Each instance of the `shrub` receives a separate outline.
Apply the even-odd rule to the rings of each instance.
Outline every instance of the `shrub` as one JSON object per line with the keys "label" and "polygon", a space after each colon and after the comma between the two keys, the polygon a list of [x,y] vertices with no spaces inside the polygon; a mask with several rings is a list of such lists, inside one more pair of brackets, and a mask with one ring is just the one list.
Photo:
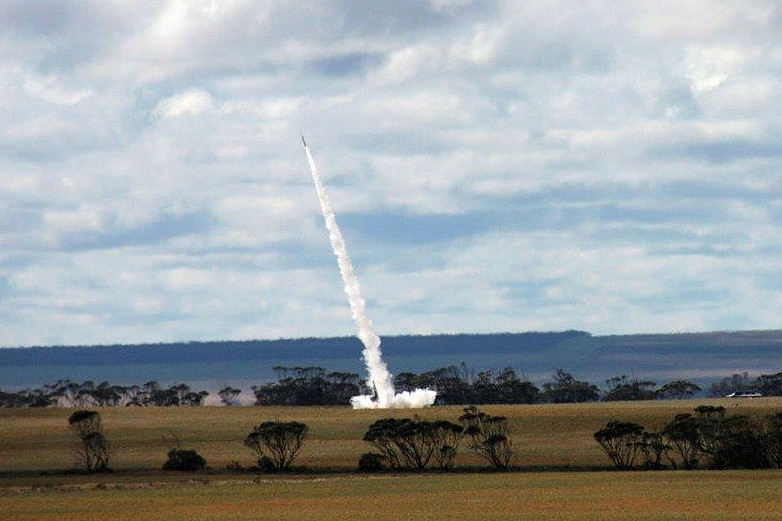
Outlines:
{"label": "shrub", "polygon": [[358,464],[358,470],[362,472],[378,472],[384,469],[384,458],[381,454],[369,452],[370,453],[364,453],[360,458]]}
{"label": "shrub", "polygon": [[232,461],[226,465],[226,470],[235,472],[242,471],[243,469],[242,465],[237,461]]}
{"label": "shrub", "polygon": [[262,472],[273,472],[279,470],[278,467],[273,460],[269,457],[264,455],[258,459],[258,469]]}
{"label": "shrub", "polygon": [[206,460],[194,450],[184,450],[173,448],[168,452],[168,459],[163,466],[163,470],[172,471],[179,471],[190,472],[204,470],[206,467]]}

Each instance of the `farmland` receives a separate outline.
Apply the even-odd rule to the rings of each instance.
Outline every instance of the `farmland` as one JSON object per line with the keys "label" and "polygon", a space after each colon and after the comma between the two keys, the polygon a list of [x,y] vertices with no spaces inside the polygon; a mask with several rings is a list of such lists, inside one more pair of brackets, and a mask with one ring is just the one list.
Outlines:
{"label": "farmland", "polygon": [[[67,409],[0,409],[0,519],[149,519],[367,519],[399,519],[603,519],[770,519],[782,512],[782,475],[779,471],[607,472],[608,462],[591,435],[610,419],[632,420],[654,430],[680,412],[687,412],[703,401],[668,401],[484,407],[487,413],[508,416],[519,456],[519,471],[507,473],[489,472],[483,462],[461,449],[454,473],[360,475],[354,472],[359,456],[371,448],[360,440],[368,425],[382,417],[412,417],[413,411],[355,411],[345,408],[218,408],[115,408],[101,410],[106,435],[113,445],[112,473],[91,475],[64,473],[74,467]],[[253,455],[241,442],[254,425],[266,420],[300,421],[310,425],[310,436],[291,473],[280,475],[257,474],[244,469],[254,464]],[[180,436],[183,447],[196,450],[208,460],[210,472],[193,474],[160,472],[172,434]],[[733,401],[709,400],[709,404],[722,404],[735,414],[762,415],[782,410],[782,399],[764,399]],[[440,407],[415,412],[423,419],[457,419],[460,408]]]}

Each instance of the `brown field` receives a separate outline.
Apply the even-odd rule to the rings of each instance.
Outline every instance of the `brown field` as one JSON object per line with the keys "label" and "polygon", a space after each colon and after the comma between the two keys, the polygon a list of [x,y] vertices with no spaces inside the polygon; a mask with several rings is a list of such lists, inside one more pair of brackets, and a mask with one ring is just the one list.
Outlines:
{"label": "brown field", "polygon": [[[158,408],[101,410],[106,435],[114,446],[113,473],[88,476],[63,473],[74,466],[67,422],[71,409],[0,409],[0,520],[108,520],[371,519],[380,521],[388,519],[645,519],[782,519],[782,471],[691,472],[604,472],[608,462],[591,435],[610,419],[632,420],[654,430],[679,412],[688,412],[704,401],[670,402],[516,406],[485,406],[484,411],[509,417],[521,470],[509,473],[484,472],[483,462],[462,452],[456,464],[479,472],[465,472],[366,476],[352,472],[360,455],[371,448],[360,440],[368,425],[380,417],[413,415],[412,411],[355,411],[345,408]],[[241,441],[254,425],[266,420],[296,420],[310,425],[310,436],[292,474],[270,476],[225,470],[229,463],[252,466],[254,457]],[[185,447],[197,450],[207,459],[212,471],[193,475],[160,472],[168,447],[164,438],[178,433]],[[736,413],[765,415],[782,409],[782,399],[763,399],[707,402],[722,405]],[[417,411],[419,417],[457,420],[461,408],[443,407]]]}

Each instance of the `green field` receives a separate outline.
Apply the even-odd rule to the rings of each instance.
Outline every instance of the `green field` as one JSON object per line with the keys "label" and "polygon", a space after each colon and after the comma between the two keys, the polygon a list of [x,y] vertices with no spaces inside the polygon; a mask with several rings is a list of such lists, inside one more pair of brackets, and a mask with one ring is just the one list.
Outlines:
{"label": "green field", "polygon": [[[115,520],[374,519],[704,519],[782,519],[782,471],[708,471],[616,472],[600,471],[609,464],[591,435],[610,419],[632,420],[654,430],[680,412],[689,412],[702,401],[687,402],[604,403],[573,405],[485,406],[483,411],[508,416],[519,456],[519,471],[507,473],[488,472],[483,462],[461,451],[456,466],[472,472],[364,475],[353,472],[359,456],[371,448],[360,439],[368,426],[378,418],[412,416],[412,411],[355,411],[345,408],[138,408],[101,410],[106,435],[113,444],[112,474],[80,475],[63,472],[74,467],[67,420],[71,409],[0,409],[0,520],[61,520],[110,519]],[[245,468],[254,463],[254,456],[241,442],[254,425],[266,420],[298,420],[310,425],[310,436],[291,474],[267,475],[225,469],[235,461]],[[185,448],[195,449],[206,458],[212,470],[196,474],[165,473],[161,471],[172,432],[179,435]],[[782,399],[707,402],[724,405],[733,413],[765,415],[782,409]],[[441,406],[416,412],[420,417],[456,420],[462,409]]]}

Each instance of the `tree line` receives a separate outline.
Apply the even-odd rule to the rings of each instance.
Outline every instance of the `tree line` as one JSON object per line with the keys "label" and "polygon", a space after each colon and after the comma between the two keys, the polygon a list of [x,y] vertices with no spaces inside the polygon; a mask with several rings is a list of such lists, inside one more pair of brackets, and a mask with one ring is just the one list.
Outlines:
{"label": "tree line", "polygon": [[[377,451],[363,454],[358,461],[358,470],[366,472],[385,470],[407,470],[422,471],[434,467],[443,470],[452,469],[460,446],[465,438],[468,450],[480,456],[497,470],[509,470],[517,460],[506,417],[487,414],[475,406],[464,407],[457,423],[442,419],[430,421],[417,418],[386,418],[377,420],[369,426],[362,439]],[[253,428],[241,442],[257,457],[257,464],[246,470],[264,472],[279,472],[289,470],[307,439],[309,428],[306,424],[295,421],[264,421]],[[80,471],[92,473],[110,471],[110,461],[114,454],[113,446],[104,434],[100,412],[81,408],[69,416],[68,423],[76,438],[73,446],[77,467]],[[162,470],[181,471],[197,471],[207,469],[207,460],[196,451],[182,448],[180,435],[172,434],[167,461],[162,465]],[[227,468],[234,471],[243,470],[237,462]]]}
{"label": "tree line", "polygon": [[[782,468],[782,411],[761,417],[729,415],[723,406],[700,405],[691,413],[679,413],[656,431],[648,431],[642,424],[612,419],[592,435],[616,470],[709,469],[747,469]],[[507,417],[490,415],[471,405],[464,407],[456,423],[446,419],[423,420],[416,416],[412,418],[380,418],[369,426],[362,439],[376,451],[362,454],[358,462],[358,470],[367,472],[439,469],[453,470],[460,447],[464,443],[468,451],[479,456],[496,470],[510,470],[518,461]],[[308,436],[309,426],[299,422],[266,421],[257,425],[243,438],[243,445],[254,453],[258,463],[247,470],[266,472],[286,471],[291,467]],[[77,439],[74,450],[79,468],[87,472],[108,471],[113,448],[104,435],[99,412],[90,410],[77,410],[67,420]],[[162,470],[192,471],[206,469],[206,460],[194,450],[182,449],[179,436],[175,436]],[[243,470],[237,462],[228,470]]]}
{"label": "tree line", "polygon": [[[473,372],[463,365],[449,366],[421,373],[403,372],[394,376],[394,386],[398,392],[426,388],[437,390],[437,404],[459,405],[484,404],[577,403],[603,401],[674,400],[694,398],[705,389],[689,380],[678,379],[659,385],[655,382],[625,375],[616,376],[606,380],[603,389],[592,383],[577,378],[571,373],[559,368],[540,388],[510,366],[498,371],[492,370]],[[275,370],[278,377],[276,381],[252,387],[256,405],[345,405],[350,397],[372,391],[370,386],[355,373],[329,372],[320,367],[290,368],[278,366]],[[752,380],[746,373],[733,375],[713,383],[706,393],[710,397],[722,397],[734,394],[739,396],[754,393],[770,396],[782,396],[782,372],[763,374]]]}
{"label": "tree line", "polygon": [[47,384],[40,388],[11,392],[0,391],[0,407],[51,407],[55,406],[80,408],[89,407],[157,406],[201,406],[210,392],[193,390],[186,383],[176,383],[166,387],[153,380],[142,385],[124,386],[102,382],[97,384],[90,380],[79,383],[66,379],[62,379],[52,384]]}
{"label": "tree line", "polygon": [[[625,375],[616,376],[606,380],[603,389],[560,368],[540,388],[513,368],[475,372],[463,365],[449,366],[421,373],[403,372],[393,377],[397,391],[411,391],[418,388],[428,388],[437,391],[437,403],[451,405],[492,404],[573,403],[601,401],[622,401],[693,398],[704,391],[700,386],[687,380],[675,380],[659,385],[655,382]],[[40,388],[11,392],[0,391],[0,407],[32,407],[199,406],[203,404],[210,392],[192,389],[186,384],[180,383],[164,386],[154,381],[139,385],[124,386],[90,381],[80,382],[63,379]],[[346,405],[353,395],[372,393],[372,385],[354,373],[329,371],[320,367],[292,367],[276,366],[276,380],[251,387],[257,405],[291,406]],[[782,371],[751,378],[747,373],[731,375],[713,383],[706,393],[710,397],[763,395],[768,396],[782,396]],[[216,393],[221,403],[229,406],[240,405],[241,389],[225,386]]]}
{"label": "tree line", "polygon": [[639,469],[654,470],[668,468],[674,469],[681,468],[690,470],[695,468],[725,469],[745,469],[782,468],[782,411],[760,418],[752,418],[746,415],[728,415],[726,409],[721,406],[702,405],[695,408],[693,413],[678,414],[657,431],[649,431],[642,425],[627,421],[613,420],[594,433],[594,437],[617,470]]}

